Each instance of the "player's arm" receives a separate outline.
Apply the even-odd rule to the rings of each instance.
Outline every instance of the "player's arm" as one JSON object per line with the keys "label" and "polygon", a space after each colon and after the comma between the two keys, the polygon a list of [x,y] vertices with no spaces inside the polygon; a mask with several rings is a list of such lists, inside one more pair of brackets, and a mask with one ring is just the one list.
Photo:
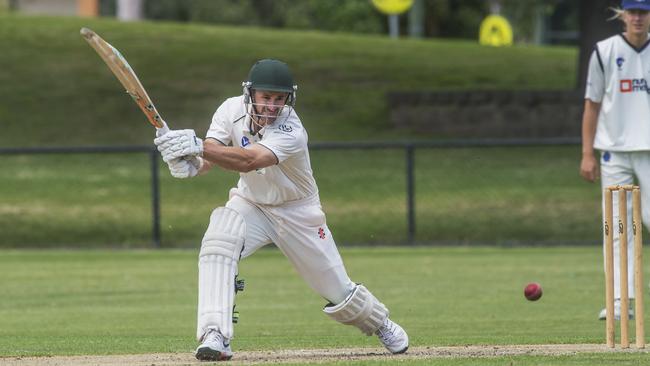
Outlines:
{"label": "player's arm", "polygon": [[583,178],[590,182],[594,182],[600,174],[598,162],[594,148],[594,144],[601,104],[605,93],[605,70],[598,46],[595,46],[589,61],[587,80],[585,91],[585,100],[582,124],[582,157],[580,167],[580,173]]}
{"label": "player's arm", "polygon": [[203,145],[203,152],[202,157],[205,163],[204,166],[209,165],[204,169],[209,169],[211,166],[216,165],[224,169],[242,172],[248,172],[274,165],[278,163],[278,159],[274,153],[269,149],[260,144],[253,144],[246,148],[230,146],[226,146],[214,139],[206,139]]}
{"label": "player's arm", "polygon": [[588,181],[593,182],[599,177],[599,167],[594,148],[594,142],[601,104],[593,101],[589,99],[585,99],[584,110],[582,124],[582,156],[580,168],[580,173],[583,178]]}

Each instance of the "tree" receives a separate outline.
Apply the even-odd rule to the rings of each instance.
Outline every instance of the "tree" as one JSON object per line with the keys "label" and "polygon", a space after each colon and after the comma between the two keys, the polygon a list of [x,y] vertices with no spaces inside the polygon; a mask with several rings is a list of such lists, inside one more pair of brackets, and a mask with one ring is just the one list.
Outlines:
{"label": "tree", "polygon": [[614,14],[611,8],[617,7],[621,4],[619,0],[580,0],[579,9],[579,29],[580,33],[579,44],[579,54],[577,80],[576,89],[584,91],[586,81],[588,64],[590,56],[596,43],[601,40],[622,31],[622,26],[619,20],[608,20]]}

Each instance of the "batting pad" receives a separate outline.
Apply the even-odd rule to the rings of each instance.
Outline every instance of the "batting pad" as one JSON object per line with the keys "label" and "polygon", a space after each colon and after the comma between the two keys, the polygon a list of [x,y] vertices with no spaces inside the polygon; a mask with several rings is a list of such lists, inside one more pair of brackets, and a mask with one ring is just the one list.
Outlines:
{"label": "batting pad", "polygon": [[385,305],[372,295],[365,286],[360,284],[355,287],[352,293],[346,300],[341,303],[336,305],[328,304],[323,310],[328,316],[341,323],[355,326],[368,336],[374,334],[388,316],[389,312]]}
{"label": "batting pad", "polygon": [[204,236],[199,256],[199,276],[197,330],[197,338],[200,342],[208,328],[214,328],[219,330],[223,336],[229,339],[233,337],[233,327],[232,316],[235,291],[234,286],[240,254],[243,249],[246,226],[243,218],[237,211],[221,206],[213,211],[208,228]]}

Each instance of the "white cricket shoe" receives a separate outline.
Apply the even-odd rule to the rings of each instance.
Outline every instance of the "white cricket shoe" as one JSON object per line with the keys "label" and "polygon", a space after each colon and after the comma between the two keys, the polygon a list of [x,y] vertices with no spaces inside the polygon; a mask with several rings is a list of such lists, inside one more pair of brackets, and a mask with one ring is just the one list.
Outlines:
{"label": "white cricket shoe", "polygon": [[409,344],[408,336],[402,327],[387,318],[386,319],[383,324],[375,333],[383,345],[393,354],[400,354],[407,351]]}
{"label": "white cricket shoe", "polygon": [[[620,299],[616,299],[614,303],[614,319],[618,321],[621,319],[621,306]],[[605,320],[606,318],[606,308],[603,308],[599,314],[598,320]],[[634,319],[634,311],[630,304],[630,306],[628,311],[629,313],[629,319]]]}
{"label": "white cricket shoe", "polygon": [[205,335],[203,336],[201,345],[196,349],[195,356],[198,360],[205,361],[223,361],[231,359],[233,355],[229,342],[217,329],[209,329]]}

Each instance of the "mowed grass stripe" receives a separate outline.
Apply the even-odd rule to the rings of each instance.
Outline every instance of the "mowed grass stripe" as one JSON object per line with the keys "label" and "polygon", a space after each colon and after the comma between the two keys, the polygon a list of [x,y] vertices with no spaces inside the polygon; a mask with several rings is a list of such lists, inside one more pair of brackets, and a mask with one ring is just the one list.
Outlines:
{"label": "mowed grass stripe", "polygon": [[120,22],[107,18],[98,19],[54,17],[40,17],[0,14],[0,69],[12,71],[0,74],[0,85],[11,85],[0,90],[0,118],[3,122],[2,146],[82,145],[113,144],[144,144],[154,136],[151,127],[103,63],[78,34],[81,27],[90,27],[122,52],[136,72],[165,120],[174,128],[194,128],[202,134],[206,131],[216,107],[227,97],[241,93],[241,84],[253,62],[262,58],[279,58],[290,64],[299,87],[297,111],[303,119],[313,141],[326,141],[401,138],[439,138],[435,129],[428,133],[396,129],[390,122],[386,96],[388,92],[421,90],[550,89],[557,90],[574,88],[577,51],[573,48],[521,46],[503,48],[481,47],[475,41],[401,39],[397,42],[383,35],[365,35],[159,22]]}
{"label": "mowed grass stripe", "polygon": [[[477,247],[397,248],[342,248],[342,253],[351,278],[364,284],[389,306],[392,316],[408,330],[413,346],[540,344],[604,343],[604,323],[595,319],[604,299],[601,249],[593,247],[513,248]],[[172,352],[191,352],[194,345],[197,268],[196,263],[197,250],[126,251],[1,251],[0,257],[2,300],[0,304],[0,356]],[[235,350],[248,350],[350,347],[377,347],[375,337],[365,337],[358,330],[333,322],[320,311],[325,302],[304,284],[278,250],[262,250],[241,263],[240,273],[247,281],[246,290],[236,299],[242,319],[236,327]],[[523,287],[530,281],[540,282],[544,288],[544,296],[538,302],[528,302],[523,296]]]}
{"label": "mowed grass stripe", "polygon": [[[598,185],[585,183],[577,174],[579,146],[543,147],[472,149],[419,149],[415,157],[415,189],[416,241],[420,243],[548,243],[562,245],[569,243],[597,244],[600,240],[600,202]],[[0,230],[0,247],[38,246],[43,247],[146,247],[151,245],[151,181],[148,157],[144,154],[95,155],[7,156],[2,159],[0,174]],[[340,244],[398,244],[406,241],[406,177],[403,151],[323,151],[312,151],[312,162],[328,224]],[[225,204],[229,189],[237,184],[238,174],[216,169],[208,175],[189,180],[171,178],[165,164],[160,165],[162,240],[165,247],[195,247],[199,244],[212,210]]]}

